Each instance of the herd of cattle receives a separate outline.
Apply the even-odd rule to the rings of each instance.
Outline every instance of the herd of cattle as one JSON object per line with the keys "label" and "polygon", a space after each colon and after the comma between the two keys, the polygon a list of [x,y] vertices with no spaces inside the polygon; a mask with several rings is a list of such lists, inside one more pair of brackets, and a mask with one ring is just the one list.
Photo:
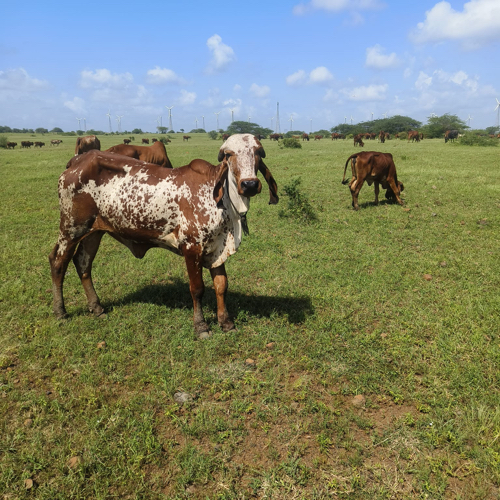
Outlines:
{"label": "herd of cattle", "polygon": [[[193,325],[199,339],[209,338],[211,333],[203,315],[202,300],[204,293],[202,268],[209,268],[216,293],[218,322],[224,333],[235,328],[226,307],[227,277],[224,263],[228,257],[236,252],[242,239],[242,233],[248,233],[246,218],[251,198],[261,192],[262,185],[256,174],[262,174],[269,188],[269,204],[278,204],[277,184],[263,160],[267,156],[259,138],[250,134],[236,134],[225,139],[217,155],[218,166],[198,158],[179,168],[173,168],[162,142],[157,141],[151,146],[117,145],[101,152],[99,139],[95,135],[78,138],[74,155],[59,178],[60,224],[58,240],[49,257],[52,279],[53,309],[57,318],[67,318],[63,295],[63,282],[70,260],[74,263],[86,296],[89,309],[97,318],[106,314],[92,282],[92,265],[103,235],[107,233],[130,249],[135,257],[142,258],[151,247],[165,248],[185,258],[193,306]],[[350,156],[345,163],[343,184],[347,184],[346,175],[347,165],[351,163],[352,176],[349,184],[354,209],[359,210],[358,195],[364,182],[375,185],[375,201],[377,205],[380,184],[386,191],[386,198],[404,205],[400,197],[404,185],[398,179],[392,154],[364,151]]]}

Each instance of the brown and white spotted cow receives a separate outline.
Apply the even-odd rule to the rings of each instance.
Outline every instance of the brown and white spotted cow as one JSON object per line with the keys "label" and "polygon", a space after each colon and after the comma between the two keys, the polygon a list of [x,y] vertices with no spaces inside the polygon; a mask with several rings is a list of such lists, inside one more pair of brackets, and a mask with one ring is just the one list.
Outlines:
{"label": "brown and white spotted cow", "polygon": [[[348,182],[352,197],[352,205],[355,210],[359,210],[358,199],[359,192],[365,180],[370,185],[375,183],[375,204],[378,204],[379,184],[387,191],[385,195],[388,200],[395,200],[401,205],[403,205],[400,195],[404,188],[403,184],[397,180],[396,168],[393,159],[392,154],[369,151],[364,151],[351,155],[347,160],[345,166],[342,184],[347,184]],[[348,162],[351,161],[352,175],[350,182],[345,179]]]}
{"label": "brown and white spotted cow", "polygon": [[97,316],[103,315],[104,311],[94,288],[91,275],[93,262],[103,235],[108,233],[129,248],[136,258],[142,258],[149,249],[155,247],[165,248],[185,257],[194,311],[194,328],[200,339],[210,336],[209,328],[204,319],[201,302],[204,292],[202,272],[203,267],[210,269],[216,295],[218,321],[224,332],[235,328],[225,305],[227,278],[224,263],[228,257],[236,252],[240,244],[251,197],[261,192],[262,185],[257,176],[258,170],[264,175],[269,187],[271,205],[278,202],[276,183],[263,161],[265,153],[261,143],[251,134],[232,135],[222,146],[218,156],[220,163],[217,167],[201,159],[194,160],[188,165],[175,169],[167,169],[138,160],[107,152],[92,151],[72,158],[59,179],[60,227],[58,240],[49,257],[53,288],[53,310],[58,319],[67,316],[63,296],[63,281],[69,262],[73,260],[87,297],[88,307]]}
{"label": "brown and white spotted cow", "polygon": [[94,135],[87,135],[89,136],[78,137],[76,142],[75,151],[75,156],[89,151],[93,149],[100,150],[101,146],[99,139]]}

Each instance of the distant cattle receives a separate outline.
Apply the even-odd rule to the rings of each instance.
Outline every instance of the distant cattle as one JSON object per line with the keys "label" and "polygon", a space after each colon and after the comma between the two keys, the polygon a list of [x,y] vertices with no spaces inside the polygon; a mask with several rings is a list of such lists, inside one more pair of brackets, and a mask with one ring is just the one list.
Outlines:
{"label": "distant cattle", "polygon": [[51,140],[51,146],[57,146],[64,141],[57,139],[53,139],[55,140]]}
{"label": "distant cattle", "polygon": [[364,144],[362,140],[364,134],[358,134],[354,136],[354,146],[358,145],[359,143],[359,146],[364,147]]}
{"label": "distant cattle", "polygon": [[338,140],[340,138],[340,134],[335,132],[331,134],[331,137],[332,141],[334,140]]}
{"label": "distant cattle", "polygon": [[106,151],[113,153],[126,156],[147,162],[148,163],[152,163],[167,168],[173,168],[173,167],[167,155],[165,145],[160,141],[158,141],[150,146],[129,145],[121,144],[111,147]]}
{"label": "distant cattle", "polygon": [[184,135],[183,137],[183,141],[187,141],[192,137],[188,135]]}
{"label": "distant cattle", "polygon": [[302,141],[308,141],[310,140],[309,135],[310,134],[304,133],[302,135]]}
{"label": "distant cattle", "polygon": [[447,130],[445,133],[445,143],[447,143],[449,141],[455,142],[453,141],[458,137],[459,133],[458,130]]}
{"label": "distant cattle", "polygon": [[[403,184],[397,180],[396,168],[391,153],[370,152],[364,151],[351,155],[347,160],[345,166],[342,184],[347,184],[348,182],[352,197],[352,205],[355,210],[359,210],[358,199],[359,192],[365,180],[370,185],[375,183],[375,204],[378,204],[379,184],[386,190],[386,198],[389,200],[395,200],[401,205],[403,205],[400,195],[404,188]],[[351,161],[352,175],[350,182],[345,178],[348,162]]]}
{"label": "distant cattle", "polygon": [[7,148],[10,149],[14,149],[17,145],[17,143],[15,142],[8,142],[7,144]]}
{"label": "distant cattle", "polygon": [[279,139],[283,139],[283,135],[282,134],[274,133],[275,134],[270,134],[269,139],[270,137],[270,140],[278,141]]}
{"label": "distant cattle", "polygon": [[386,139],[385,132],[381,131],[380,131],[379,134],[379,142],[384,143],[385,143],[385,137]]}
{"label": "distant cattle", "polygon": [[78,137],[76,142],[75,151],[75,156],[89,151],[94,149],[99,150],[101,149],[101,145],[99,139],[94,135],[87,135],[89,136]]}
{"label": "distant cattle", "polygon": [[145,138],[142,138],[142,144],[149,144],[149,139]]}
{"label": "distant cattle", "polygon": [[407,136],[407,142],[416,142],[420,142],[420,135],[418,131],[414,130],[409,130]]}
{"label": "distant cattle", "polygon": [[316,140],[320,140],[324,137],[321,135],[315,135],[314,138],[315,142]]}
{"label": "distant cattle", "polygon": [[153,138],[152,141],[153,144],[159,140],[157,138]]}
{"label": "distant cattle", "polygon": [[34,143],[30,141],[22,141],[21,143],[21,147],[24,148],[29,148],[34,145]]}
{"label": "distant cattle", "polygon": [[38,141],[34,143],[34,145],[35,149],[37,147],[41,148],[46,145],[44,144],[46,143]]}
{"label": "distant cattle", "polygon": [[225,133],[223,134],[222,135],[222,140],[225,141],[230,137],[230,134]]}
{"label": "distant cattle", "polygon": [[259,170],[268,182],[271,203],[278,203],[276,183],[263,160],[265,153],[261,143],[249,134],[237,134],[222,145],[218,156],[220,163],[217,167],[199,159],[181,168],[169,170],[147,163],[107,152],[93,151],[73,157],[59,179],[60,220],[58,240],[49,256],[52,280],[53,310],[57,318],[67,318],[63,295],[63,284],[68,265],[72,259],[87,298],[88,309],[97,317],[105,314],[92,282],[92,265],[104,234],[108,233],[129,249],[135,257],[142,258],[150,248],[164,248],[184,257],[192,300],[194,329],[199,338],[209,338],[210,331],[203,314],[202,300],[204,293],[203,268],[209,269],[213,281],[216,298],[218,323],[224,332],[235,329],[226,307],[227,277],[224,261],[237,251],[246,227],[245,216],[250,204],[250,198],[260,193],[263,186],[257,176]]}
{"label": "distant cattle", "polygon": [[300,140],[302,136],[300,135],[292,135],[292,137],[293,139]]}
{"label": "distant cattle", "polygon": [[131,140],[129,139],[124,139],[123,142],[123,144],[127,145],[131,143]]}

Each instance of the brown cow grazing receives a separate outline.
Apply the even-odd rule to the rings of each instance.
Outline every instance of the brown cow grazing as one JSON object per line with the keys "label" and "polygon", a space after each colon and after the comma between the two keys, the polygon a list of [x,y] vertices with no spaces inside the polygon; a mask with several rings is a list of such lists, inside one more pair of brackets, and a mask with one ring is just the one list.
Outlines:
{"label": "brown cow grazing", "polygon": [[17,143],[15,142],[8,142],[7,144],[7,148],[10,149],[10,148],[14,149],[17,145]]}
{"label": "brown cow grazing", "polygon": [[168,170],[130,158],[126,158],[107,152],[92,151],[72,158],[59,178],[60,228],[57,242],[49,257],[51,269],[53,296],[53,309],[57,318],[67,317],[63,295],[63,283],[69,262],[73,260],[85,292],[90,311],[99,317],[105,312],[96,293],[92,280],[92,264],[99,247],[102,236],[107,233],[129,248],[135,257],[142,258],[151,247],[165,248],[185,258],[194,312],[194,329],[199,338],[206,338],[211,334],[202,312],[204,288],[202,273],[203,267],[208,268],[212,277],[217,301],[217,318],[223,331],[229,331],[235,328],[226,308],[227,277],[224,263],[239,247],[251,198],[261,191],[261,183],[257,176],[257,170],[263,174],[269,186],[272,204],[278,203],[276,182],[262,160],[265,156],[263,146],[250,134],[237,134],[224,143],[219,152],[220,165],[214,166],[200,159],[178,169]]}
{"label": "brown cow grazing", "polygon": [[459,133],[458,130],[447,130],[445,133],[445,143],[447,143],[449,141],[455,142],[453,141],[458,137]]}
{"label": "brown cow grazing", "polygon": [[354,136],[354,145],[355,147],[358,143],[360,145],[358,146],[364,147],[364,143],[363,143],[362,139],[364,135],[365,134],[358,134]]}
{"label": "brown cow grazing", "polygon": [[316,140],[320,140],[324,137],[321,135],[315,135],[314,138],[315,142]]}
{"label": "brown cow grazing", "polygon": [[34,143],[30,141],[22,141],[21,143],[21,147],[24,148],[29,148],[34,145]]}
{"label": "brown cow grazing", "polygon": [[410,130],[409,132],[408,130],[407,141],[408,142],[416,142],[420,142],[420,135],[418,131],[414,130]]}
{"label": "brown cow grazing", "polygon": [[278,141],[279,139],[283,139],[283,135],[282,134],[274,133],[275,134],[270,134],[269,139],[270,137],[270,140]]}
{"label": "brown cow grazing", "polygon": [[339,134],[335,132],[331,134],[331,139],[332,141],[335,140],[339,139],[340,135],[341,134]]}
{"label": "brown cow grazing", "polygon": [[43,148],[41,147],[45,146],[45,143],[43,142],[38,141],[34,143],[34,147],[36,148],[37,147]]}
{"label": "brown cow grazing", "polygon": [[188,141],[191,137],[192,136],[184,135],[183,137],[183,141]]}
{"label": "brown cow grazing", "polygon": [[55,140],[51,140],[51,146],[57,146],[64,141],[57,139],[53,139]]}
{"label": "brown cow grazing", "polygon": [[149,139],[145,138],[142,138],[142,144],[149,144]]}
{"label": "brown cow grazing", "polygon": [[[355,210],[359,210],[358,199],[359,192],[365,180],[370,185],[375,183],[375,204],[378,204],[379,184],[386,190],[386,198],[390,200],[394,199],[401,205],[403,205],[400,195],[404,188],[403,184],[397,180],[396,168],[391,153],[369,152],[365,151],[351,155],[347,160],[345,166],[342,184],[347,184],[348,182],[352,197],[352,205]],[[345,179],[348,162],[351,161],[352,177],[350,182]]]}
{"label": "brown cow grazing", "polygon": [[308,141],[310,140],[309,135],[310,134],[304,133],[302,135],[302,141]]}
{"label": "brown cow grazing", "polygon": [[129,139],[123,139],[123,144],[127,145],[131,143],[131,140]]}
{"label": "brown cow grazing", "polygon": [[101,149],[101,145],[99,139],[94,135],[90,135],[88,136],[78,137],[76,143],[75,152],[75,156],[89,151],[94,149],[99,150]]}
{"label": "brown cow grazing", "polygon": [[150,146],[129,145],[121,144],[112,147],[105,151],[112,153],[126,156],[147,162],[148,163],[152,163],[167,168],[173,168],[166,151],[165,146],[161,141],[158,141]]}
{"label": "brown cow grazing", "polygon": [[385,132],[381,131],[380,131],[379,136],[379,142],[384,143],[385,143],[385,137],[386,139]]}
{"label": "brown cow grazing", "polygon": [[231,135],[226,133],[222,135],[222,140],[225,141],[230,137],[230,136]]}
{"label": "brown cow grazing", "polygon": [[157,138],[153,138],[152,141],[153,144],[159,140]]}

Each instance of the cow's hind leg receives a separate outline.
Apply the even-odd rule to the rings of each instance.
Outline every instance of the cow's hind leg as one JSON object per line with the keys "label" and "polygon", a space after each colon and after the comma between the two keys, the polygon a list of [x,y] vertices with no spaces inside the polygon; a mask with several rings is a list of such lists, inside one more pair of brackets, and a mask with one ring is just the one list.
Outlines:
{"label": "cow's hind leg", "polygon": [[378,205],[379,201],[379,184],[376,180],[374,183],[375,199],[375,205]]}
{"label": "cow's hind leg", "polygon": [[358,178],[355,182],[350,185],[350,188],[352,196],[352,205],[355,210],[359,210],[358,198],[360,190],[364,182],[364,178],[359,178],[358,176]]}
{"label": "cow's hind leg", "polygon": [[105,316],[104,308],[101,305],[93,285],[91,274],[93,261],[98,250],[102,237],[104,233],[99,231],[92,233],[81,241],[73,258],[73,261],[85,292],[89,309],[95,316],[100,317]]}
{"label": "cow's hind leg", "polygon": [[399,195],[400,193],[399,186],[398,186],[393,178],[387,180],[390,186],[393,191],[395,197],[399,205],[403,206],[405,204],[404,203],[400,197]]}
{"label": "cow's hind leg", "polygon": [[202,273],[201,256],[201,252],[197,251],[198,247],[193,246],[188,250],[184,249],[184,255],[188,273],[190,285],[190,291],[193,302],[193,316],[194,328],[196,333],[200,339],[208,338],[211,334],[208,326],[204,318],[202,308],[202,300],[204,293],[204,285]]}
{"label": "cow's hind leg", "polygon": [[220,266],[210,270],[214,285],[217,302],[217,310],[218,322],[223,331],[227,332],[236,328],[230,318],[227,310],[225,301],[228,284],[224,263]]}
{"label": "cow's hind leg", "polygon": [[58,241],[49,256],[51,271],[53,295],[53,309],[54,313],[58,319],[63,319],[67,317],[67,313],[65,308],[63,294],[63,284],[68,265],[74,253],[77,243],[67,236],[60,233]]}

